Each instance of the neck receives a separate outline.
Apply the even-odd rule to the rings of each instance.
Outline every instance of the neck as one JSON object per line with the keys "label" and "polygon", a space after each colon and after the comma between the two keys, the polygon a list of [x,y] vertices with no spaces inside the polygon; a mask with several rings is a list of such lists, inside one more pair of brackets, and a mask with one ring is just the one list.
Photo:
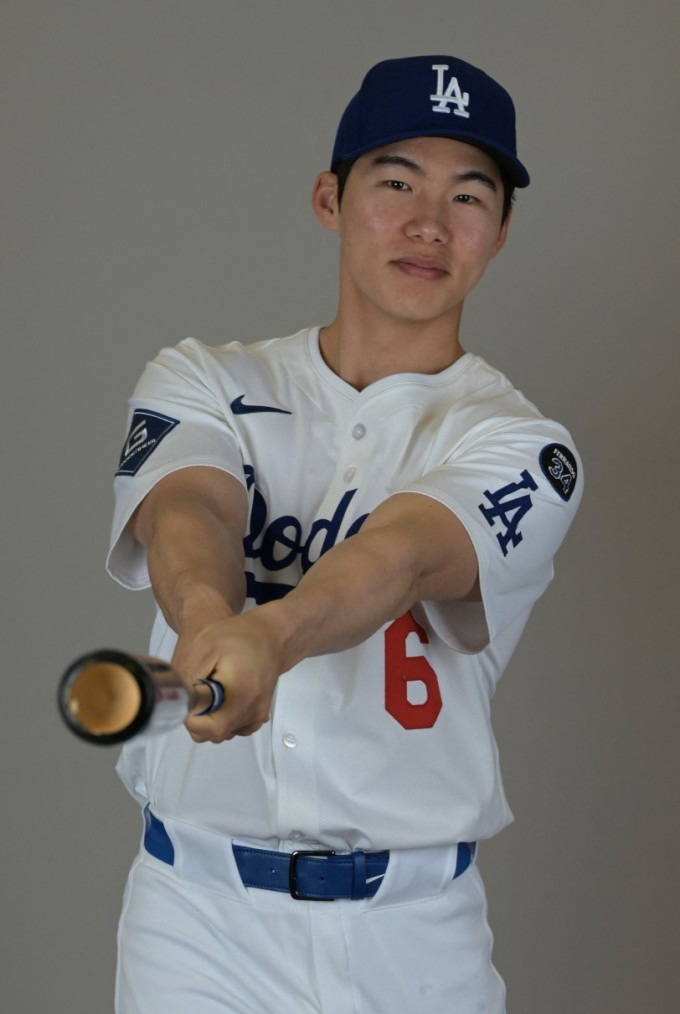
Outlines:
{"label": "neck", "polygon": [[321,352],[327,365],[341,378],[356,389],[361,390],[385,377],[401,373],[436,374],[449,367],[464,354],[459,338],[460,312],[454,320],[427,322],[420,322],[393,320],[389,322],[347,320],[340,311],[331,324],[321,329],[319,341]]}

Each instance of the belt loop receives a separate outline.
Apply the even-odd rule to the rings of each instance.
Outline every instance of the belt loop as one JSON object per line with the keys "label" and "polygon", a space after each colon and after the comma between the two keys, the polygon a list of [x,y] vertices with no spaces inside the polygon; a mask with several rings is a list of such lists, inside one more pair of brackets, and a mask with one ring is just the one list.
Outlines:
{"label": "belt loop", "polygon": [[351,899],[366,898],[366,853],[363,851],[355,851],[351,853],[353,866],[352,889]]}

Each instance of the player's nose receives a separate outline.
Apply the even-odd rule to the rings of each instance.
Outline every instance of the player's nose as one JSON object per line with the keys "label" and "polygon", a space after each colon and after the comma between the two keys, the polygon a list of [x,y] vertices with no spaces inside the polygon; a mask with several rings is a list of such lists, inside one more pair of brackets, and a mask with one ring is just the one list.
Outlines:
{"label": "player's nose", "polygon": [[437,243],[446,242],[450,236],[450,229],[445,208],[439,200],[422,197],[413,210],[413,214],[406,227],[406,233],[410,238],[417,239],[427,243]]}

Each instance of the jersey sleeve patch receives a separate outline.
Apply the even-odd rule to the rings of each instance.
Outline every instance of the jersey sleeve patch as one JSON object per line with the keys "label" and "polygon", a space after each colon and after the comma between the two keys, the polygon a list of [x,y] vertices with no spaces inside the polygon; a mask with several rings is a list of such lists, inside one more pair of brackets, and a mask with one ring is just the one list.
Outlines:
{"label": "jersey sleeve patch", "polygon": [[129,432],[122,450],[119,465],[115,475],[134,476],[142,465],[156,449],[162,440],[179,424],[179,420],[145,409],[136,409],[133,415]]}
{"label": "jersey sleeve patch", "polygon": [[521,472],[518,482],[506,484],[494,491],[488,490],[483,491],[489,504],[479,504],[478,508],[491,528],[495,528],[497,523],[499,529],[495,535],[504,557],[508,555],[508,548],[516,548],[523,540],[523,535],[518,526],[524,517],[534,506],[529,492],[538,490],[536,482],[531,474],[526,469]]}
{"label": "jersey sleeve patch", "polygon": [[542,471],[549,483],[562,500],[567,501],[571,498],[576,486],[578,472],[576,459],[572,451],[562,444],[552,443],[544,447],[539,458]]}

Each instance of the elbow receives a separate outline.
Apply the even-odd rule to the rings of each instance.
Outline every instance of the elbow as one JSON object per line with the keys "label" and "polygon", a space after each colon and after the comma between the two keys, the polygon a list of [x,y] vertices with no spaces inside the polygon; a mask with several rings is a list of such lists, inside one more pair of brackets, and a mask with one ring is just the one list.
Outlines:
{"label": "elbow", "polygon": [[147,508],[147,498],[146,496],[136,508],[128,521],[127,528],[135,540],[145,547],[148,547],[151,540],[151,526],[149,516],[150,512]]}

